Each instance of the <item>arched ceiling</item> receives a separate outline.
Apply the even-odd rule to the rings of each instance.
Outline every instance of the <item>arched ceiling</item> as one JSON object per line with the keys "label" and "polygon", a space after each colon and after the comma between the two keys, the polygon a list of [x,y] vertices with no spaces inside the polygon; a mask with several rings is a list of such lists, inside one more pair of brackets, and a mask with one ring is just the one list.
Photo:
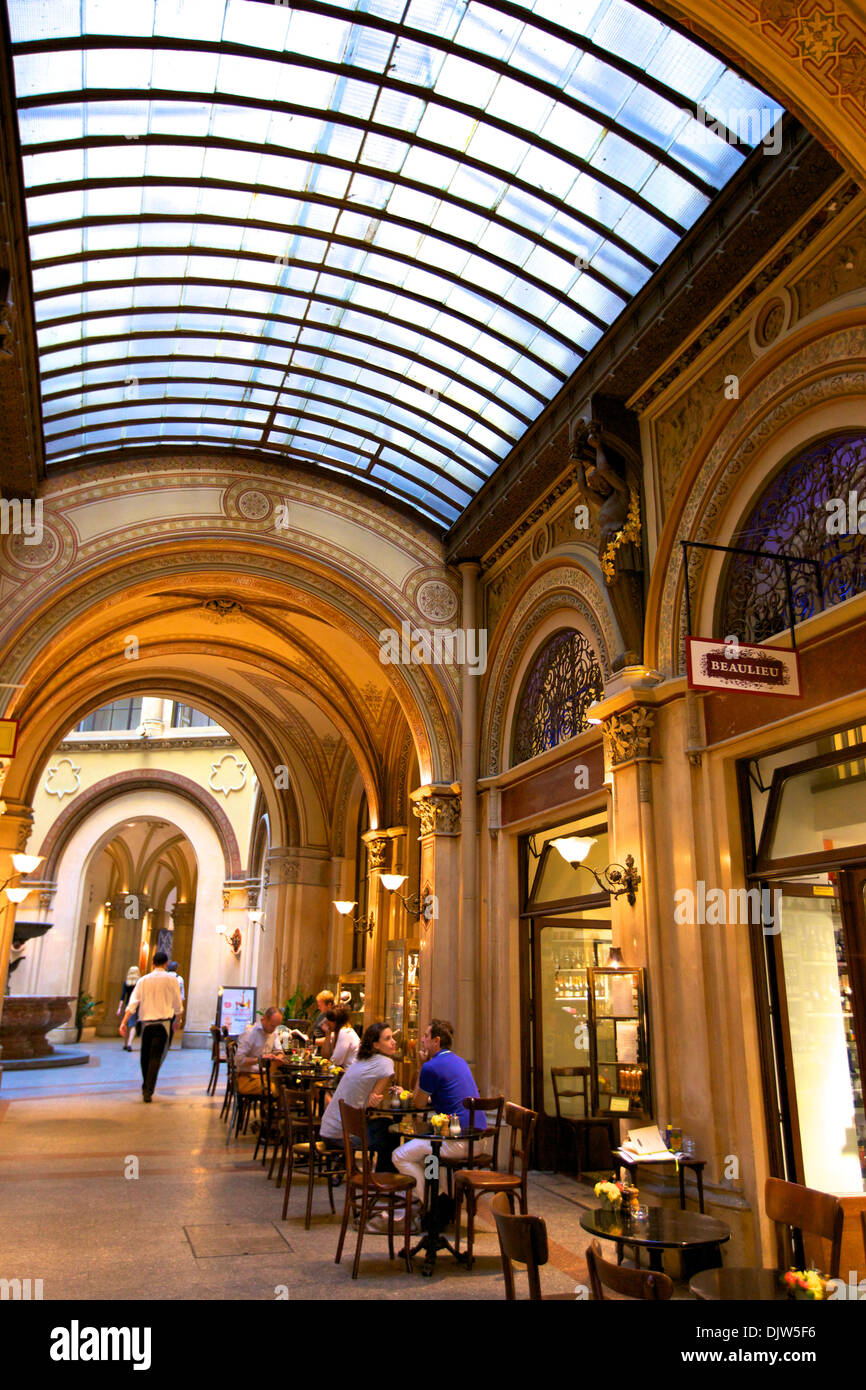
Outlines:
{"label": "arched ceiling", "polygon": [[136,447],[237,446],[338,471],[402,500],[439,526],[452,522],[781,112],[703,47],[622,0],[292,0],[291,5],[238,0],[9,0],[49,464],[60,465]]}

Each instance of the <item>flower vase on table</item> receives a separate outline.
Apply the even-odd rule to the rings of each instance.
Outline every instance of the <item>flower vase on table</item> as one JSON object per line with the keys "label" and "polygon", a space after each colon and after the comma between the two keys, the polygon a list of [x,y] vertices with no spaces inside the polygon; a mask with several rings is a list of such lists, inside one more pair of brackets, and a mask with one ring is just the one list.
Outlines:
{"label": "flower vase on table", "polygon": [[622,1205],[623,1196],[622,1184],[608,1181],[595,1183],[594,1195],[600,1199],[602,1210],[619,1211]]}
{"label": "flower vase on table", "polygon": [[783,1276],[789,1298],[796,1300],[811,1301],[827,1300],[828,1279],[818,1271],[813,1269],[801,1271],[791,1269]]}

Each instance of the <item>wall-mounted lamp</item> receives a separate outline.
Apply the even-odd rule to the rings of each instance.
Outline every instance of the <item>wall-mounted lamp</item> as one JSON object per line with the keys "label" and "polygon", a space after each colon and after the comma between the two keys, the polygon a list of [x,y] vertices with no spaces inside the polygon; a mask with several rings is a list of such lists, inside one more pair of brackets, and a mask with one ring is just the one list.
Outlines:
{"label": "wall-mounted lamp", "polygon": [[264,930],[263,920],[264,912],[259,909],[255,909],[248,912],[248,917],[250,924],[257,924]]}
{"label": "wall-mounted lamp", "polygon": [[636,890],[642,880],[636,869],[633,856],[627,855],[624,866],[619,864],[610,864],[603,870],[601,875],[589,865],[583,863],[593,847],[597,843],[597,839],[581,837],[565,837],[549,841],[557,849],[565,861],[575,868],[584,867],[592,874],[601,889],[616,897],[626,895],[630,905],[634,906],[636,901]]}
{"label": "wall-mounted lamp", "polygon": [[618,969],[625,968],[625,963],[622,957],[621,947],[611,947],[609,951],[607,962],[607,968],[612,969]]}
{"label": "wall-mounted lamp", "polygon": [[24,873],[30,873],[43,862],[44,856],[32,855],[21,853],[15,853],[11,856],[14,872],[0,886],[0,891],[4,891],[9,901],[16,905],[20,903],[33,891],[33,887],[20,887],[12,889],[7,886],[15,878]]}
{"label": "wall-mounted lamp", "polygon": [[[352,918],[352,926],[356,932],[372,937],[375,927],[375,921],[372,911],[366,920],[362,917]],[[342,917],[347,917],[351,915],[352,910],[356,905],[356,901],[333,900],[338,913]]]}
{"label": "wall-mounted lamp", "polygon": [[411,915],[417,915],[421,917],[426,927],[433,918],[437,916],[435,896],[428,891],[421,895],[415,894],[408,898],[397,892],[402,883],[406,881],[407,875],[386,874],[380,873],[379,878],[382,885],[390,895],[396,894],[406,911]]}
{"label": "wall-mounted lamp", "polygon": [[218,924],[216,927],[216,933],[223,936],[235,956],[239,955],[242,944],[242,938],[240,930],[236,928],[232,934],[228,935],[227,930],[224,924]]}

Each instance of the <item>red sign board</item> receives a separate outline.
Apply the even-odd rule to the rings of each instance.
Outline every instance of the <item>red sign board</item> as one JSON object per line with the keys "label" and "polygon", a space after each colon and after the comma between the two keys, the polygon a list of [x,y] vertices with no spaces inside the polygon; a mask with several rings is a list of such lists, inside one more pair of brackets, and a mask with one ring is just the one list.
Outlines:
{"label": "red sign board", "polygon": [[770,695],[788,698],[801,698],[801,689],[798,653],[792,649],[761,646],[748,646],[732,641],[691,638],[687,638],[688,682],[691,689],[722,690],[759,695]]}

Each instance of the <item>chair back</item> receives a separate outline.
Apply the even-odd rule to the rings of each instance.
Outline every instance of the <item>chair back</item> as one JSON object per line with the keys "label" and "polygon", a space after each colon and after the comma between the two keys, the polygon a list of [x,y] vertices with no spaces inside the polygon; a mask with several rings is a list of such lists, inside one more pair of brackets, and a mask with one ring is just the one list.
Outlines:
{"label": "chair back", "polygon": [[[487,1122],[487,1133],[493,1137],[492,1159],[491,1166],[494,1171],[497,1167],[499,1143],[504,1105],[504,1098],[501,1094],[495,1097],[466,1097],[462,1103],[469,1115],[470,1128],[476,1128],[476,1115],[483,1113]],[[471,1166],[474,1154],[474,1144],[487,1142],[480,1140],[469,1140],[468,1165]]]}
{"label": "chair back", "polygon": [[361,1173],[365,1180],[371,1170],[371,1166],[367,1143],[367,1129],[365,1112],[358,1108],[352,1107],[340,1098],[339,1102],[343,1133],[346,1173],[350,1179],[360,1173],[355,1155],[359,1148],[362,1155]]}
{"label": "chair back", "polygon": [[542,1299],[538,1268],[547,1263],[549,1257],[546,1226],[542,1218],[529,1215],[513,1215],[505,1193],[496,1193],[491,1204],[498,1236],[506,1291],[506,1300],[516,1300],[516,1293],[512,1260],[526,1265],[529,1284],[530,1300],[536,1301]]}
{"label": "chair back", "polygon": [[525,1191],[531,1145],[537,1120],[538,1113],[509,1102],[505,1106],[505,1122],[510,1128],[508,1173],[513,1174],[518,1170]]}
{"label": "chair back", "polygon": [[310,1107],[310,1092],[306,1090],[297,1090],[281,1084],[278,1088],[277,1100],[280,1117],[285,1126],[289,1146],[303,1142],[313,1143],[314,1138],[314,1122]]}
{"label": "chair back", "polygon": [[233,1090],[236,1084],[236,1063],[237,1041],[231,1038],[226,1038],[226,1058],[229,1083]]}
{"label": "chair back", "polygon": [[258,1060],[258,1070],[261,1083],[262,1093],[270,1099],[272,1098],[271,1070],[270,1059],[260,1057]]}
{"label": "chair back", "polygon": [[672,1297],[674,1287],[671,1278],[663,1273],[629,1268],[608,1262],[603,1258],[600,1244],[595,1238],[585,1252],[589,1273],[592,1298],[598,1301],[604,1301],[603,1287],[626,1297],[645,1300],[666,1300]]}
{"label": "chair back", "polygon": [[[794,1259],[799,1260],[793,1249],[791,1227],[802,1234],[828,1241],[830,1245],[828,1276],[834,1278],[839,1276],[844,1210],[838,1198],[829,1194],[769,1176],[765,1184],[765,1212],[775,1224],[777,1244],[778,1267],[781,1272],[790,1268]],[[804,1238],[804,1253],[807,1263],[817,1263],[818,1267],[824,1262],[825,1252],[810,1242],[812,1253],[806,1251]]]}
{"label": "chair back", "polygon": [[[561,1100],[581,1098],[584,1112],[580,1118],[590,1117],[589,1088],[590,1067],[551,1067],[551,1077],[557,1120],[579,1118],[561,1114]],[[563,1079],[577,1078],[574,1089],[563,1087]]]}
{"label": "chair back", "polygon": [[212,1062],[218,1062],[222,1060],[220,1049],[222,1041],[222,1037],[221,1030],[215,1025],[210,1026],[210,1032],[212,1040],[212,1047],[211,1058]]}

